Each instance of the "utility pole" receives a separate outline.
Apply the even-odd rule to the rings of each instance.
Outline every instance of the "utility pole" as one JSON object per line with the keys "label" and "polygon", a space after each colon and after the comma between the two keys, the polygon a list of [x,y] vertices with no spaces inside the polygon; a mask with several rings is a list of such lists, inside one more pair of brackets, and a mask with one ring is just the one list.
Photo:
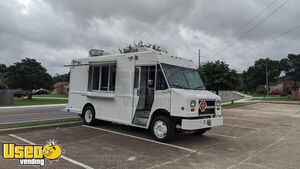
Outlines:
{"label": "utility pole", "polygon": [[269,92],[268,94],[269,90],[268,77],[268,67],[266,64],[266,87],[267,91],[266,89],[267,95],[268,98]]}
{"label": "utility pole", "polygon": [[200,70],[201,63],[201,60],[200,49],[198,49],[198,62],[199,60],[198,66]]}

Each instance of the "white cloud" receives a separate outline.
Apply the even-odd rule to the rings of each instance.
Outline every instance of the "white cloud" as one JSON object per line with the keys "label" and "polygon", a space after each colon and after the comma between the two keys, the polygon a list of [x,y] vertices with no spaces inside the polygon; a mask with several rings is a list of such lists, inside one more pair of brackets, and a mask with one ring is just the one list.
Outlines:
{"label": "white cloud", "polygon": [[[289,29],[299,23],[298,18],[300,14],[298,1],[291,1],[265,22],[256,28],[243,38],[239,39],[239,34],[232,34],[235,32],[268,5],[273,1],[267,0],[244,1],[236,0],[230,0],[226,1],[216,0],[205,1],[159,0],[146,1],[132,0],[127,1],[117,0],[106,1],[102,0],[92,0],[88,1],[76,0],[17,0],[13,1],[1,1],[0,6],[0,63],[11,64],[25,57],[34,57],[43,64],[51,74],[68,72],[62,65],[68,64],[73,58],[86,57],[90,48],[101,48],[111,53],[118,52],[118,48],[123,47],[132,42],[141,40],[152,43],[156,43],[166,48],[172,53],[192,59],[197,63],[199,47],[203,56],[201,61],[213,61],[219,59],[229,63],[231,67],[240,71],[244,70],[253,63],[256,59],[268,57],[275,59],[283,58],[289,53],[299,53],[299,46],[300,30],[296,30],[265,46],[254,49],[240,56],[240,53],[276,35]],[[285,1],[279,0],[266,13],[270,12]]]}

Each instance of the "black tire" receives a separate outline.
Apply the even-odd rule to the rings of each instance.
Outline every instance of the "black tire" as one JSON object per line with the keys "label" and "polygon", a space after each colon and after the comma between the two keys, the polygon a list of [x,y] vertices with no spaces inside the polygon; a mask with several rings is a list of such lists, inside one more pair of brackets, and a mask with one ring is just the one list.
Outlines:
{"label": "black tire", "polygon": [[[83,111],[83,115],[82,117],[85,123],[85,124],[90,126],[94,125],[96,121],[95,116],[95,111],[93,107],[94,106],[86,106]],[[88,116],[91,118],[88,118],[86,117],[86,113],[90,113],[92,114]]]}
{"label": "black tire", "polygon": [[201,129],[195,130],[193,134],[198,135],[202,135],[207,131],[211,129],[209,128],[205,128],[207,129]]}
{"label": "black tire", "polygon": [[[158,116],[154,118],[151,123],[150,128],[151,133],[154,139],[161,142],[168,142],[172,140],[174,138],[175,134],[175,125],[173,121],[172,121],[170,117],[166,116]],[[163,123],[167,130],[166,135],[165,133],[164,137],[158,137],[155,133],[154,128],[156,124],[157,123],[161,123],[159,122],[163,122]]]}

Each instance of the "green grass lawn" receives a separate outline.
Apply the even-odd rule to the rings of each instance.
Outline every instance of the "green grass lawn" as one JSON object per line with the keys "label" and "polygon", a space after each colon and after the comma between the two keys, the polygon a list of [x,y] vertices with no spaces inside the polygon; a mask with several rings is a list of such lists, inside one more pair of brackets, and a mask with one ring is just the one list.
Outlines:
{"label": "green grass lawn", "polygon": [[241,103],[237,103],[222,105],[223,110],[224,109],[228,109],[233,108],[240,107],[253,104],[257,103],[255,102],[239,102]]}
{"label": "green grass lawn", "polygon": [[43,99],[37,98],[33,98],[30,100],[29,100],[26,98],[14,98],[14,106],[18,106],[33,105],[38,105],[55,104],[65,104],[67,103],[67,99],[51,99],[41,98]]}
{"label": "green grass lawn", "polygon": [[290,96],[286,96],[272,95],[274,96],[262,97],[255,97],[250,100],[255,100],[270,101],[290,101],[292,100]]}
{"label": "green grass lawn", "polygon": [[33,97],[55,97],[68,98],[68,94],[45,94],[41,95],[33,95]]}

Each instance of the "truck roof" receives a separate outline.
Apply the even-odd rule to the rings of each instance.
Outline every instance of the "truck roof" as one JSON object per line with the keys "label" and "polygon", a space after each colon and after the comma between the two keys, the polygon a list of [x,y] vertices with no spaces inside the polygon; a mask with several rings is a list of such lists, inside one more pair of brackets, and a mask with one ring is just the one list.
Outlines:
{"label": "truck roof", "polygon": [[82,58],[73,60],[73,62],[79,62],[82,64],[87,64],[95,62],[117,62],[119,58],[123,58],[125,57],[129,59],[136,59],[140,64],[157,63],[163,63],[175,65],[179,66],[184,67],[195,69],[197,68],[193,61],[188,59],[176,56],[166,53],[154,51],[143,51],[141,52],[137,52],[121,54],[115,54],[99,56]]}

